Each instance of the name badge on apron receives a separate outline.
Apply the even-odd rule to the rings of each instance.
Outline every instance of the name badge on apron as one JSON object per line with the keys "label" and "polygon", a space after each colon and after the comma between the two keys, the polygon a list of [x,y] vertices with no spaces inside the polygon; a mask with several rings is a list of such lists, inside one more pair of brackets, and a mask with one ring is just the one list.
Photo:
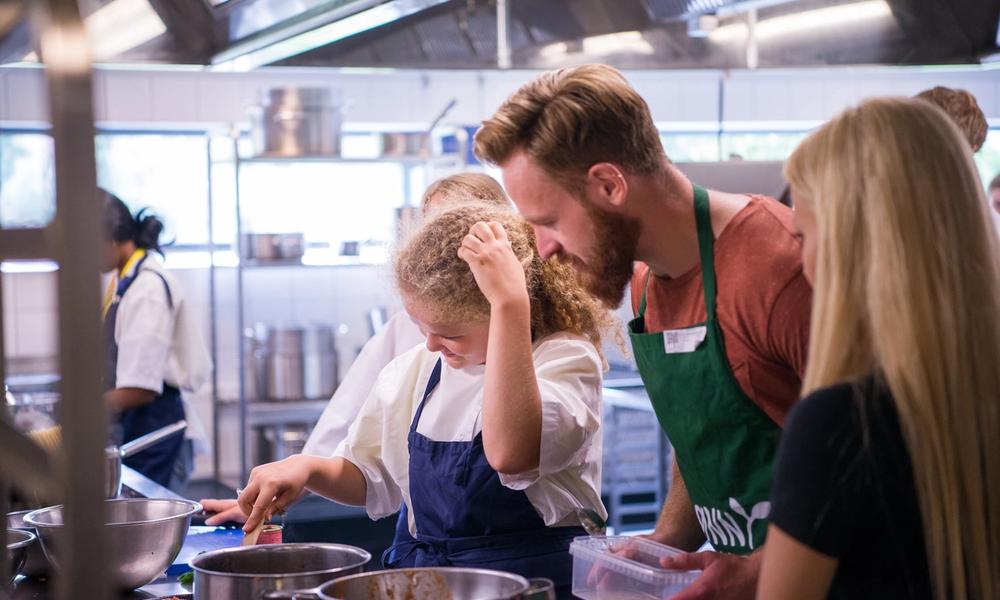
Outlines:
{"label": "name badge on apron", "polygon": [[705,340],[707,333],[707,325],[701,325],[696,327],[664,331],[663,336],[664,350],[666,354],[676,354],[693,352]]}

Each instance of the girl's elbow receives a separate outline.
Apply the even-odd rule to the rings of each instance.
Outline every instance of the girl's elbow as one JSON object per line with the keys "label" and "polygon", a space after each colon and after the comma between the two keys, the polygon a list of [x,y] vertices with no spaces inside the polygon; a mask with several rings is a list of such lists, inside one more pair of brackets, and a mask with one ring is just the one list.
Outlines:
{"label": "girl's elbow", "polygon": [[493,469],[499,473],[505,475],[516,475],[531,471],[538,468],[539,462],[537,454],[532,457],[529,453],[506,450],[491,451],[486,451],[486,457],[488,462]]}

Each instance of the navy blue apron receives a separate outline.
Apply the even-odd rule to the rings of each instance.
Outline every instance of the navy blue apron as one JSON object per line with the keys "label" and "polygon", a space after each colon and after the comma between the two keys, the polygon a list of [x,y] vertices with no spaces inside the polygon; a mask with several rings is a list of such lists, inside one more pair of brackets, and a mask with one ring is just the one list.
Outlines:
{"label": "navy blue apron", "polygon": [[573,538],[587,534],[581,527],[547,527],[523,491],[512,490],[502,485],[498,474],[489,464],[485,455],[481,432],[469,442],[434,441],[417,432],[417,426],[428,399],[440,380],[442,364],[439,358],[434,368],[408,433],[410,498],[417,531],[416,540],[403,542],[389,549],[383,557],[391,568],[406,567],[451,566],[492,569],[515,573],[527,578],[546,577],[554,581],[558,598],[571,598],[572,562],[568,549]]}
{"label": "navy blue apron", "polygon": [[[123,411],[119,415],[115,435],[115,443],[122,444],[135,439],[145,434],[185,418],[179,389],[164,382],[162,392],[148,404]],[[124,464],[138,471],[165,488],[170,480],[174,464],[180,453],[185,436],[174,435],[124,460]],[[141,272],[141,268],[146,256],[136,266],[131,276],[121,278],[117,286],[115,297],[104,318],[104,331],[106,355],[104,381],[106,391],[116,388],[118,348],[115,338],[115,328],[119,303],[131,285]],[[148,270],[163,282],[167,297],[168,306],[173,309],[172,295],[166,281],[159,272]]]}

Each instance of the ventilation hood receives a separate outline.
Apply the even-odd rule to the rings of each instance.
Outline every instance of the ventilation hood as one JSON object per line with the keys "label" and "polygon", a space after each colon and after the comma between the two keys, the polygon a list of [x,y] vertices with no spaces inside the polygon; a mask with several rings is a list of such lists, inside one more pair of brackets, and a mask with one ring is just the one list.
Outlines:
{"label": "ventilation hood", "polygon": [[[598,61],[625,68],[704,68],[789,67],[862,64],[959,64],[997,60],[999,0],[80,0],[81,8],[94,35],[100,60],[124,63],[165,63],[207,65],[217,69],[244,70],[266,65],[289,66],[480,69],[498,67],[498,2],[506,15],[503,39],[513,68],[544,68]],[[0,0],[0,62],[7,63],[33,59],[36,48],[17,2]]]}

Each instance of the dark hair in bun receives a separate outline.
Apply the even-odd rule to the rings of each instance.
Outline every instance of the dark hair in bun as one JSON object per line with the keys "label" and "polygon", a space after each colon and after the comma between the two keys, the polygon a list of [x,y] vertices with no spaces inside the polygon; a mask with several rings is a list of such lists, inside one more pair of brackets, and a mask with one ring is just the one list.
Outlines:
{"label": "dark hair in bun", "polygon": [[106,190],[99,188],[102,198],[105,240],[115,242],[132,241],[137,247],[157,252],[163,254],[159,240],[164,226],[161,220],[149,212],[147,208],[141,209],[134,217],[126,204],[120,199]]}

